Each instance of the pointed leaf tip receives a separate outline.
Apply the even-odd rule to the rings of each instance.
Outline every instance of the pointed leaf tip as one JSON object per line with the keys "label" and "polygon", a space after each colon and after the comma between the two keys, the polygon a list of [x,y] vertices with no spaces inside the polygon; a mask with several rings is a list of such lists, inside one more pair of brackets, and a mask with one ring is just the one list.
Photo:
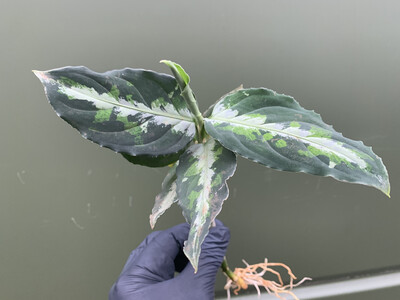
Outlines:
{"label": "pointed leaf tip", "polygon": [[36,76],[40,78],[43,72],[38,70],[32,70],[32,71]]}
{"label": "pointed leaf tip", "polygon": [[388,182],[388,187],[386,191],[383,191],[388,198],[391,198],[390,192],[391,192],[390,184]]}
{"label": "pointed leaf tip", "polygon": [[152,229],[154,229],[156,222],[161,215],[174,203],[178,200],[176,190],[177,185],[176,182],[176,168],[179,163],[180,162],[176,162],[170,169],[168,173],[163,181],[162,186],[162,191],[157,195],[155,199],[155,203],[150,216],[150,225]]}
{"label": "pointed leaf tip", "polygon": [[198,258],[193,257],[191,252],[186,251],[186,247],[187,241],[185,241],[183,251],[185,255],[188,259],[194,269],[194,274],[196,274],[198,270]]}
{"label": "pointed leaf tip", "polygon": [[49,79],[49,77],[47,76],[45,71],[33,70],[32,71],[37,77],[41,82],[48,81]]}
{"label": "pointed leaf tip", "polygon": [[151,229],[154,230],[155,225],[155,221],[153,217],[152,216],[151,214],[150,217],[149,215]]}

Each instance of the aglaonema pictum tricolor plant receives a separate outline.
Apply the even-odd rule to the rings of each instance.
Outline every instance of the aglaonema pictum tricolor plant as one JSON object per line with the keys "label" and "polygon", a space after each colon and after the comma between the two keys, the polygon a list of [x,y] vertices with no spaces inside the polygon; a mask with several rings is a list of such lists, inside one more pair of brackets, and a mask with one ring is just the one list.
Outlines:
{"label": "aglaonema pictum tricolor plant", "polygon": [[[48,100],[58,115],[78,130],[84,138],[122,154],[131,163],[152,167],[171,166],[163,182],[161,191],[156,197],[155,204],[150,217],[150,223],[153,228],[157,220],[175,201],[182,208],[184,217],[191,227],[184,251],[196,272],[202,243],[228,195],[227,181],[236,171],[236,154],[273,169],[333,177],[338,180],[372,186],[390,196],[390,187],[387,171],[381,159],[372,150],[361,142],[348,139],[323,122],[319,114],[301,107],[294,98],[263,88],[239,88],[225,95],[202,115],[189,84],[190,78],[181,66],[173,62],[163,60],[175,77],[147,70],[127,68],[100,73],[94,72],[84,67],[67,67],[45,71],[33,71],[44,86]],[[222,268],[238,288],[246,288],[246,283],[229,270],[225,260]]]}

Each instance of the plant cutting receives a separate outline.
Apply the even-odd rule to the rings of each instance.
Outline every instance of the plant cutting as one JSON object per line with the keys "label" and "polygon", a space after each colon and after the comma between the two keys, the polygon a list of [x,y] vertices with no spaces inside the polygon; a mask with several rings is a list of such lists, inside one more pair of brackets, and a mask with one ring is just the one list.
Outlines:
{"label": "plant cutting", "polygon": [[[47,97],[57,114],[80,132],[83,137],[123,155],[129,162],[150,167],[170,166],[150,216],[150,224],[153,229],[157,220],[174,202],[182,208],[184,218],[192,226],[183,250],[196,272],[202,244],[229,193],[227,181],[236,171],[236,154],[273,169],[332,177],[340,181],[363,184],[377,188],[390,197],[390,185],[386,168],[378,156],[360,141],[355,141],[345,137],[323,122],[319,114],[303,108],[292,97],[264,88],[238,88],[222,97],[203,114],[199,110],[195,96],[189,85],[191,79],[180,65],[168,60],[162,60],[172,71],[173,76],[148,70],[127,68],[100,73],[94,72],[85,67],[67,67],[45,71],[33,71],[44,86]],[[294,275],[286,265],[266,262],[231,272],[225,259],[221,267],[228,278],[227,289],[245,289],[249,285],[262,286],[279,297],[281,293],[291,294],[290,290],[293,286]],[[281,266],[287,270],[292,281],[286,286],[274,266]],[[277,276],[277,282],[261,279],[266,271]]]}

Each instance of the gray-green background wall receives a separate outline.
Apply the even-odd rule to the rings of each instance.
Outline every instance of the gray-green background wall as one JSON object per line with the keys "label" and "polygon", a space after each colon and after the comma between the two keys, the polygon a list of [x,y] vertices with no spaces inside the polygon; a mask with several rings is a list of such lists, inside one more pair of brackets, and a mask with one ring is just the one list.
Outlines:
{"label": "gray-green background wall", "polygon": [[[0,5],[0,84],[1,88],[0,131],[1,142],[0,179],[0,299],[106,299],[109,288],[117,277],[129,253],[151,232],[148,217],[166,171],[131,165],[119,155],[85,140],[67,124],[58,118],[45,98],[42,86],[32,73],[32,69],[46,70],[67,65],[84,65],[98,72],[125,67],[144,68],[168,73],[168,68],[158,63],[160,59],[170,59],[182,64],[191,76],[193,89],[203,111],[222,95],[243,83],[245,87],[267,87],[295,97],[304,107],[320,113],[325,121],[347,137],[366,142],[382,158],[388,169],[392,185],[392,199],[372,188],[303,174],[278,172],[239,158],[236,175],[229,181],[230,195],[219,217],[231,230],[232,237],[227,255],[232,266],[242,266],[242,258],[253,264],[265,258],[288,263],[299,277],[308,276],[315,278],[400,264],[399,138],[400,118],[400,5],[398,1],[313,0],[297,1],[121,1],[83,0],[55,1],[3,1]],[[179,208],[174,207],[161,217],[155,229],[161,230],[184,221]],[[216,289],[223,290],[224,277],[219,274]]]}

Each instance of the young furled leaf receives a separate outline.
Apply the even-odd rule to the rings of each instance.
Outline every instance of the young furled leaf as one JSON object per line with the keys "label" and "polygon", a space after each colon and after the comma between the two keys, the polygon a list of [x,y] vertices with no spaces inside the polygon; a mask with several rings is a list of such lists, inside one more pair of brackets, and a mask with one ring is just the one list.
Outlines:
{"label": "young furled leaf", "polygon": [[204,138],[205,138],[204,133],[204,127],[203,116],[199,110],[198,105],[193,92],[189,86],[190,78],[183,68],[178,64],[174,62],[167,60],[162,60],[159,62],[166,64],[171,70],[179,86],[181,91],[181,95],[185,100],[194,118],[193,119],[196,125],[196,140],[199,142],[203,142]]}
{"label": "young furled leaf", "polygon": [[186,85],[188,85],[190,81],[190,77],[182,67],[182,66],[176,63],[169,60],[161,60],[160,63],[162,63],[166,64],[170,68],[174,75],[176,79],[178,79],[182,80],[181,84],[181,88],[182,90],[184,89]]}
{"label": "young furled leaf", "polygon": [[128,69],[116,70],[103,73],[96,73],[84,67],[67,67],[43,72],[34,71],[44,85],[48,99],[58,115],[80,131],[84,137],[117,152],[126,154],[126,158],[132,162],[150,166],[161,166],[176,161],[178,152],[182,151],[193,138],[196,131],[193,117],[180,93],[179,87],[176,81],[172,76],[139,69]]}
{"label": "young furled leaf", "polygon": [[234,153],[228,150],[215,140],[211,138],[204,144],[195,144],[189,147],[179,160],[179,164],[176,170],[177,178],[177,189],[178,203],[182,208],[184,217],[191,226],[188,239],[185,243],[184,252],[196,271],[197,271],[202,242],[208,233],[210,225],[221,210],[223,202],[229,194],[226,182],[233,174],[236,168],[236,157]]}
{"label": "young furled leaf", "polygon": [[330,176],[338,180],[363,184],[375,187],[390,196],[390,186],[387,171],[380,158],[361,142],[352,140],[344,137],[330,126],[324,123],[319,115],[303,108],[291,97],[263,88],[244,89],[228,95],[222,99],[216,104],[210,117],[204,119],[206,132],[217,140],[225,147],[246,158],[275,169],[288,171],[303,172],[317,175]]}

